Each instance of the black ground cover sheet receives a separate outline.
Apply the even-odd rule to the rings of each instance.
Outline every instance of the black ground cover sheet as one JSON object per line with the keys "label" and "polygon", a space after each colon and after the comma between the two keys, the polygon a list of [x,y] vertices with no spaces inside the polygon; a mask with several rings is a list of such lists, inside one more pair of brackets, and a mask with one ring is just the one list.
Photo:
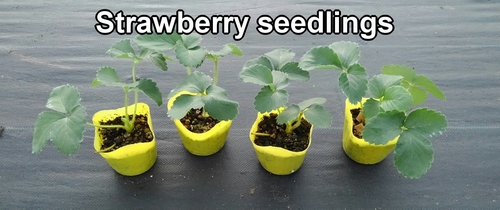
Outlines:
{"label": "black ground cover sheet", "polygon": [[[496,0],[420,1],[232,1],[220,0],[171,2],[167,1],[4,1],[0,2],[0,124],[4,128],[0,141],[0,209],[497,209],[500,202],[500,110],[500,2]],[[64,84],[75,85],[79,90],[90,121],[92,114],[100,110],[123,106],[122,89],[108,87],[90,88],[90,84],[100,66],[111,66],[120,70],[122,78],[129,78],[130,63],[110,57],[104,52],[119,39],[135,37],[135,31],[130,35],[120,35],[115,31],[108,35],[99,34],[95,29],[96,13],[103,8],[115,13],[121,10],[127,15],[174,15],[180,9],[192,17],[230,15],[241,17],[248,15],[250,19],[244,35],[238,42],[233,39],[237,31],[234,24],[226,36],[221,30],[216,34],[209,33],[203,36],[202,44],[213,50],[228,42],[238,44],[244,53],[242,57],[229,56],[221,59],[219,85],[228,90],[230,99],[239,102],[239,115],[234,121],[224,148],[214,155],[207,157],[193,156],[185,150],[173,123],[167,116],[165,106],[158,107],[142,94],[140,100],[150,104],[158,151],[157,162],[148,172],[135,177],[127,177],[117,174],[93,149],[93,128],[87,128],[78,154],[68,158],[49,145],[38,155],[30,153],[35,117],[42,111],[52,88]],[[312,47],[343,40],[360,44],[362,64],[370,75],[379,74],[381,66],[392,63],[410,66],[435,81],[447,96],[446,102],[432,97],[423,105],[442,111],[448,118],[448,128],[443,134],[432,139],[435,155],[432,167],[421,179],[404,179],[393,166],[393,154],[377,165],[360,165],[349,159],[342,150],[342,133],[345,97],[338,86],[338,71],[313,71],[308,83],[293,82],[288,89],[291,103],[315,96],[327,98],[325,106],[333,116],[332,127],[314,130],[312,143],[303,165],[296,173],[286,176],[271,175],[260,166],[247,134],[256,116],[252,100],[260,87],[238,81],[238,74],[246,61],[277,48],[290,49],[296,53],[295,61]],[[393,20],[393,32],[385,35],[380,33],[370,41],[359,33],[313,35],[307,31],[300,35],[290,32],[280,35],[275,32],[265,35],[259,33],[257,20],[260,15],[293,17],[298,14],[306,18],[322,10],[337,10],[360,19],[365,15],[390,16]],[[185,68],[174,62],[169,62],[169,72],[162,72],[150,64],[139,64],[138,76],[154,79],[165,96],[185,75]],[[198,70],[211,75],[212,64],[207,63]]]}

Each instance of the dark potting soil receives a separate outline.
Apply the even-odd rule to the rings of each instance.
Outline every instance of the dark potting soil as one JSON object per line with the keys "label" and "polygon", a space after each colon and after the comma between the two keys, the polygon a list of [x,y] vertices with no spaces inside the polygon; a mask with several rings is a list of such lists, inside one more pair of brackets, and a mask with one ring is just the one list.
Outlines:
{"label": "dark potting soil", "polygon": [[352,115],[353,125],[353,135],[357,136],[356,137],[361,139],[362,137],[362,133],[364,129],[365,124],[365,119],[361,111],[361,108],[356,108],[358,109],[354,109],[350,110]]}
{"label": "dark potting soil", "polygon": [[[103,144],[101,150],[108,149],[105,151],[108,152],[113,151],[121,147],[131,144],[145,142],[151,142],[153,139],[153,134],[149,127],[148,120],[147,116],[141,115],[136,115],[135,123],[134,124],[134,128],[131,133],[127,133],[125,129],[121,128],[99,128],[99,132],[103,135]],[[123,123],[120,116],[111,121],[103,122],[99,122],[103,125],[123,125]],[[128,119],[132,119],[132,115],[130,115]],[[110,149],[107,148],[113,147]]]}
{"label": "dark potting soil", "polygon": [[258,125],[257,133],[261,133],[270,134],[270,136],[256,136],[254,141],[256,145],[263,146],[270,146],[281,147],[290,151],[299,152],[304,150],[308,148],[309,142],[309,137],[311,126],[312,125],[302,118],[300,126],[293,130],[290,134],[285,134],[286,124],[278,124],[276,121],[277,114],[271,113],[270,116],[264,116],[264,118]]}
{"label": "dark potting soil", "polygon": [[206,117],[203,117],[202,114],[203,108],[199,109],[191,109],[180,121],[186,128],[192,132],[197,133],[203,133],[208,131],[212,128],[218,123],[220,122],[220,121],[210,116]]}

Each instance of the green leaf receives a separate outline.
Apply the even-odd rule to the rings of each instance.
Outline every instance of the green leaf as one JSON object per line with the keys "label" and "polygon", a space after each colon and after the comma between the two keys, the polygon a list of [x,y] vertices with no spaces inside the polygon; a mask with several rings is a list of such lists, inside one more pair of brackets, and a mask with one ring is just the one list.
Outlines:
{"label": "green leaf", "polygon": [[339,42],[336,42],[332,43],[329,47],[333,50],[338,57],[341,62],[343,69],[347,69],[358,62],[360,58],[360,53],[358,44],[357,44],[353,42],[348,42],[343,41]]}
{"label": "green leaf", "polygon": [[445,131],[447,125],[447,121],[445,116],[441,113],[434,110],[430,110],[426,108],[419,108],[409,113],[403,125],[409,130],[416,132],[425,137],[429,136],[430,137],[440,134]]}
{"label": "green leaf", "polygon": [[380,106],[384,111],[396,110],[405,112],[410,108],[413,103],[412,97],[411,95],[406,89],[399,85],[395,86],[393,86],[388,88],[384,93],[383,97],[380,101]]}
{"label": "green leaf", "polygon": [[283,89],[289,85],[289,80],[286,74],[278,71],[272,71],[273,81],[273,83],[276,89],[279,90]]}
{"label": "green leaf", "polygon": [[276,49],[272,51],[265,54],[269,59],[271,62],[273,66],[273,69],[271,70],[278,70],[282,68],[285,64],[292,60],[295,55],[295,53],[290,50],[284,49]]}
{"label": "green leaf", "polygon": [[196,47],[198,47],[201,42],[202,38],[201,35],[194,33],[190,33],[192,34],[185,35],[181,35],[182,39],[182,41],[184,45],[187,49],[192,49]]}
{"label": "green leaf", "polygon": [[256,110],[262,113],[271,111],[281,107],[285,105],[288,101],[288,95],[287,91],[283,89],[281,90],[274,91],[268,86],[264,86],[255,98],[254,105]]}
{"label": "green leaf", "polygon": [[395,138],[402,132],[402,128],[405,118],[405,113],[397,111],[391,111],[389,112],[382,112],[377,115],[373,117],[369,120],[364,128],[362,135],[365,141],[374,144],[378,145],[382,145]]}
{"label": "green leaf", "polygon": [[446,98],[444,94],[434,82],[428,78],[422,75],[418,75],[413,81],[413,85],[419,87],[423,88],[429,92],[431,94],[437,98],[441,99],[442,100],[446,100]]}
{"label": "green leaf", "polygon": [[259,56],[259,57],[248,61],[244,64],[243,69],[246,69],[244,68],[249,67],[255,64],[260,64],[266,67],[270,70],[274,69],[273,68],[271,62],[267,57],[263,56]]}
{"label": "green leaf", "polygon": [[315,104],[320,105],[324,104],[326,101],[326,99],[324,98],[316,97],[318,98],[313,98],[305,100],[299,103],[298,105],[300,108],[300,110],[303,110],[310,107],[310,106]]}
{"label": "green leaf", "polygon": [[256,64],[246,67],[241,71],[238,78],[244,82],[248,82],[260,85],[269,85],[273,83],[273,75],[271,70],[265,66],[260,64]]}
{"label": "green leaf", "polygon": [[371,78],[368,83],[368,93],[372,98],[376,98],[379,99],[383,97],[384,93],[388,88],[396,85],[400,85],[403,78],[403,77],[400,76],[386,75],[381,74],[383,75],[376,75]]}
{"label": "green leaf", "polygon": [[81,101],[80,95],[78,91],[75,87],[68,85],[62,85],[64,86],[59,86],[53,89],[48,100],[47,99],[46,107],[53,110],[64,113],[71,113],[71,112],[75,107],[80,105],[80,101]]}
{"label": "green leaf", "polygon": [[144,93],[154,101],[156,102],[158,106],[161,106],[163,103],[162,99],[162,95],[157,86],[157,83],[154,82],[150,79],[140,79],[138,84],[137,87],[140,90]]}
{"label": "green leaf", "polygon": [[183,81],[182,81],[172,90],[168,96],[168,98],[170,98],[182,91],[187,91],[193,93],[198,93],[203,94],[207,88],[211,85],[212,81],[212,79],[208,76],[200,72],[196,71],[187,76]]}
{"label": "green leaf", "polygon": [[86,117],[85,108],[80,103],[80,95],[74,86],[65,85],[54,88],[47,102],[47,107],[57,111],[45,111],[39,114],[35,123],[35,127],[33,135],[32,148],[32,153],[40,153],[46,144],[48,140],[52,141],[54,146],[62,153],[69,155],[76,153],[83,138],[83,133],[85,129]]}
{"label": "green leaf", "polygon": [[342,70],[342,64],[337,54],[330,47],[326,46],[316,47],[311,49],[305,53],[299,62],[299,67],[307,71],[317,69],[331,69]]}
{"label": "green leaf", "polygon": [[381,70],[383,74],[401,76],[403,76],[405,80],[410,81],[412,81],[417,76],[414,70],[408,67],[400,65],[394,65],[390,64],[392,65],[387,65],[382,67]]}
{"label": "green leaf", "polygon": [[310,79],[309,72],[301,69],[302,68],[298,67],[298,62],[289,62],[287,63],[278,70],[287,74],[289,79],[294,80],[296,80],[304,82],[308,81]]}
{"label": "green leaf", "polygon": [[134,49],[132,47],[129,39],[124,39],[114,44],[107,52],[111,57],[118,58],[130,58],[134,59],[136,58]]}
{"label": "green leaf", "polygon": [[97,71],[96,78],[97,79],[92,82],[92,87],[94,87],[98,85],[96,84],[108,86],[123,87],[133,87],[137,86],[138,82],[128,84],[121,81],[121,80],[118,76],[114,68],[108,67],[102,67]]}
{"label": "green leaf", "polygon": [[206,55],[206,50],[198,46],[191,48],[187,48],[183,42],[179,41],[178,41],[175,47],[176,58],[178,59],[181,64],[187,67],[198,67],[202,64],[204,60]]}
{"label": "green leaf", "polygon": [[368,122],[372,117],[377,115],[380,111],[382,111],[380,107],[380,102],[371,98],[367,100],[364,102],[362,110],[363,111],[363,115],[365,118],[365,122]]}
{"label": "green leaf", "polygon": [[144,47],[141,51],[140,57],[149,61],[159,68],[164,71],[167,71],[168,69],[165,56],[161,53],[149,50],[145,48]]}
{"label": "green leaf", "polygon": [[407,178],[418,178],[425,174],[430,167],[433,161],[433,150],[431,142],[426,138],[418,133],[410,130],[403,132],[400,136],[396,146],[394,157],[394,163],[397,169],[401,174]]}
{"label": "green leaf", "polygon": [[182,37],[175,32],[171,33],[173,34],[158,34],[154,33],[149,35],[145,34],[146,35],[139,35],[135,37],[134,42],[139,46],[150,49],[154,50],[163,51],[167,50],[174,49],[176,44],[178,40],[182,40]]}
{"label": "green leaf", "polygon": [[202,99],[202,96],[196,95],[183,94],[183,95],[178,96],[175,100],[171,108],[168,112],[168,116],[173,120],[178,120],[184,117],[187,113],[187,112],[193,108],[196,109],[200,108],[204,106],[204,103]]}
{"label": "green leaf", "polygon": [[419,88],[407,85],[408,86],[407,89],[410,93],[413,99],[413,104],[415,105],[423,103],[426,99],[427,95],[426,91],[423,90]]}
{"label": "green leaf", "polygon": [[276,119],[278,124],[284,124],[292,121],[298,118],[299,114],[300,114],[301,110],[298,105],[292,104],[284,109],[283,112],[280,113]]}
{"label": "green leaf", "polygon": [[205,111],[211,116],[219,120],[231,120],[235,118],[238,114],[238,103],[234,101],[228,99],[226,95],[226,91],[222,88],[214,85],[211,85],[207,90],[207,94],[202,98],[205,105],[204,106]]}
{"label": "green leaf", "polygon": [[[209,51],[207,52],[210,56],[219,58],[231,54],[238,56],[242,56],[243,54],[241,50],[237,45],[230,43],[223,46],[222,49],[216,52],[212,51]],[[213,61],[213,58],[212,59]]]}
{"label": "green leaf", "polygon": [[355,104],[361,101],[362,98],[365,94],[367,87],[368,80],[367,79],[367,75],[364,68],[358,64],[353,64],[355,65],[350,66],[348,70],[342,73],[339,77],[339,85],[341,89],[348,98],[351,103]]}
{"label": "green leaf", "polygon": [[321,106],[316,104],[315,104],[313,105],[312,105],[304,111],[304,115],[308,122],[315,126],[325,128],[330,126],[331,124],[331,116],[329,112]]}
{"label": "green leaf", "polygon": [[97,78],[94,78],[91,84],[91,86],[92,88],[102,85]]}

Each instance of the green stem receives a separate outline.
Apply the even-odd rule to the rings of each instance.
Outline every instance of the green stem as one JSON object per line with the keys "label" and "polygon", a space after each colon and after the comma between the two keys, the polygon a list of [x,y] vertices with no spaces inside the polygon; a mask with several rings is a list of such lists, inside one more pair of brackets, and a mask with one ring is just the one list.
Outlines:
{"label": "green stem", "polygon": [[214,62],[214,76],[213,85],[217,85],[218,75],[218,59],[215,59]]}
{"label": "green stem", "polygon": [[190,75],[191,74],[191,70],[189,66],[187,68],[186,66],[187,72],[187,74]]}
{"label": "green stem", "polygon": [[116,147],[116,143],[113,144],[113,145],[107,148],[97,151],[94,152],[94,154],[107,152],[107,151],[111,150],[115,145]]}
{"label": "green stem", "polygon": [[[136,88],[134,91],[135,96],[134,103],[134,111],[131,124],[129,121],[130,125],[130,129],[129,133],[132,132],[133,128],[133,124],[135,123],[137,109],[138,103],[138,91]],[[134,83],[135,83],[137,79],[136,78],[136,67],[140,61],[141,60],[134,60],[134,63],[132,69],[132,78]],[[128,115],[126,117],[128,120]]]}
{"label": "green stem", "polygon": [[99,125],[88,123],[86,123],[86,125],[95,127],[100,128],[123,128],[126,126],[120,125]]}
{"label": "green stem", "polygon": [[205,111],[205,107],[204,109],[203,107],[202,116],[206,118],[209,117],[209,116],[208,112]]}
{"label": "green stem", "polygon": [[259,136],[271,136],[271,134],[263,133],[252,133],[252,135]]}

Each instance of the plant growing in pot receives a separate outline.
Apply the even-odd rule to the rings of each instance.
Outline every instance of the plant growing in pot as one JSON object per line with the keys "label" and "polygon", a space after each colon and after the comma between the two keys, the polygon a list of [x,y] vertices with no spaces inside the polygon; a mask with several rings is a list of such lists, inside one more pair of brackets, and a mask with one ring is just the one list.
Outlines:
{"label": "plant growing in pot", "polygon": [[[183,80],[172,90],[168,96],[169,100],[167,107],[169,116],[174,122],[184,146],[190,153],[200,156],[206,156],[211,155],[217,152],[224,146],[232,121],[238,115],[238,103],[229,99],[227,95],[227,91],[217,85],[219,72],[219,59],[230,54],[238,56],[242,55],[240,48],[233,44],[226,44],[218,51],[210,51],[200,45],[202,37],[198,34],[180,35],[176,33],[171,34],[162,34],[140,35],[135,39],[140,45],[162,51],[167,50],[173,50],[179,63],[185,66],[187,71],[187,77]],[[198,71],[191,72],[192,67],[199,68],[206,59],[214,61],[213,78]]]}
{"label": "plant growing in pot", "polygon": [[[358,64],[360,55],[358,45],[351,42],[336,42],[329,46],[323,46],[314,48],[309,51],[301,58],[299,66],[307,70],[320,69],[333,69],[342,71],[339,82],[341,88],[348,98],[346,102],[343,144],[343,149],[350,158],[359,163],[366,164],[374,164],[380,162],[395,149],[394,163],[399,172],[404,176],[410,178],[418,178],[427,172],[433,160],[433,152],[431,144],[427,138],[443,132],[447,125],[445,116],[437,111],[421,108],[411,111],[411,106],[423,103],[426,98],[426,91],[439,98],[444,100],[445,96],[431,80],[421,75],[417,75],[412,69],[404,66],[389,65],[382,68],[383,75],[376,75],[369,82],[364,68]],[[372,98],[364,98],[366,89]]]}
{"label": "plant growing in pot", "polygon": [[[157,155],[155,138],[148,104],[138,102],[138,93],[143,92],[160,106],[163,102],[161,93],[154,82],[150,79],[144,78],[139,79],[136,75],[136,67],[143,60],[148,60],[161,69],[167,71],[167,66],[164,54],[143,47],[137,54],[132,46],[130,40],[124,39],[113,45],[107,52],[112,57],[129,59],[133,61],[132,70],[132,82],[128,83],[121,80],[115,70],[108,66],[100,68],[97,72],[96,77],[90,86],[95,87],[102,85],[123,88],[125,95],[124,107],[112,110],[101,110],[92,117],[93,123],[86,123],[86,114],[84,106],[80,103],[81,97],[76,87],[68,85],[63,85],[53,89],[47,102],[46,107],[51,110],[40,112],[36,121],[32,144],[32,153],[40,153],[50,139],[54,146],[63,154],[72,155],[76,153],[82,141],[86,125],[95,127],[94,148],[109,164],[115,171],[123,175],[130,176],[138,175],[145,172],[152,167],[156,160]],[[129,106],[129,96],[133,92],[134,103]]]}
{"label": "plant growing in pot", "polygon": [[241,81],[257,84],[263,86],[256,96],[254,103],[255,108],[258,112],[257,118],[251,128],[249,136],[257,156],[260,163],[268,172],[278,175],[287,175],[293,173],[299,169],[303,162],[307,151],[311,143],[313,126],[324,127],[328,127],[331,123],[331,117],[328,111],[324,109],[321,105],[327,101],[323,98],[314,98],[308,99],[296,104],[288,104],[288,99],[289,95],[285,89],[289,84],[290,80],[309,81],[309,73],[298,67],[298,62],[291,61],[295,55],[292,51],[283,49],[276,49],[264,55],[246,62],[241,72],[239,77]]}

